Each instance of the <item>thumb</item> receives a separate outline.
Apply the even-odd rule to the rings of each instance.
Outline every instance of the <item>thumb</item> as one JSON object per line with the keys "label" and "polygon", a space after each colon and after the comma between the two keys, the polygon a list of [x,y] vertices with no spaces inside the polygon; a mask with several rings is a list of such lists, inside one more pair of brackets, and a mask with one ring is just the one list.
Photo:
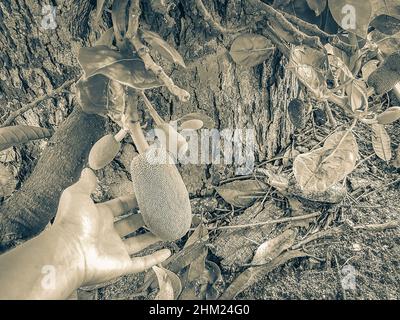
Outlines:
{"label": "thumb", "polygon": [[88,195],[92,194],[96,189],[98,185],[96,176],[92,170],[88,168],[86,168],[82,170],[81,175],[78,181],[67,189],[68,190],[75,193],[80,193]]}

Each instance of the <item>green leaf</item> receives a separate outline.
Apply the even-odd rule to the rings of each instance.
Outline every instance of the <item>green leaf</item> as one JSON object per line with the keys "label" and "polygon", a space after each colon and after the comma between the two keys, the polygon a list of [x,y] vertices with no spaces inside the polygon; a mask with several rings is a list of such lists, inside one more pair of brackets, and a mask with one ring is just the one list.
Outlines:
{"label": "green leaf", "polygon": [[341,180],[351,172],[352,172],[355,166],[358,155],[358,146],[354,136],[350,131],[341,131],[333,134],[326,140],[323,147],[307,153],[299,155],[294,159],[293,170],[296,180],[303,191],[310,192],[323,192]]}
{"label": "green leaf", "polygon": [[52,136],[53,132],[50,130],[45,128],[37,127],[22,125],[15,125],[17,126],[12,126],[0,128],[0,151],[10,148],[10,147],[29,142],[29,141],[42,139],[47,138]]}
{"label": "green leaf", "polygon": [[363,66],[361,70],[362,72],[362,76],[364,81],[368,81],[369,76],[377,69],[380,62],[379,60],[370,60]]}
{"label": "green leaf", "polygon": [[78,98],[84,112],[91,114],[105,115],[109,112],[114,113],[121,113],[124,107],[124,91],[122,86],[117,82],[113,81],[102,75],[96,75],[86,79],[81,79],[77,84]]}
{"label": "green leaf", "polygon": [[375,30],[368,34],[368,39],[375,43],[384,56],[388,56],[398,51],[398,49],[400,46],[400,32],[390,36],[387,35],[378,31],[379,30]]}
{"label": "green leaf", "polygon": [[391,145],[391,141],[390,137],[382,124],[373,124],[372,127],[372,142],[373,148],[377,156],[381,159],[388,162],[392,157]]}
{"label": "green leaf", "polygon": [[400,107],[398,106],[393,106],[395,107],[390,107],[387,109],[382,113],[377,116],[377,120],[379,124],[390,124],[400,119]]}
{"label": "green leaf", "polygon": [[153,32],[146,30],[140,30],[141,38],[145,41],[155,50],[159,52],[161,56],[168,60],[185,68],[186,66],[182,57],[177,50],[160,37],[159,35]]}
{"label": "green leaf", "polygon": [[364,81],[358,79],[354,79],[346,88],[346,93],[348,94],[351,108],[354,111],[361,109],[362,107],[367,105],[368,103],[367,91],[367,87]]}
{"label": "green leaf", "polygon": [[228,203],[237,207],[245,207],[251,204],[256,198],[264,195],[266,191],[266,185],[259,181],[253,180],[237,180],[215,188],[219,195]]}
{"label": "green leaf", "polygon": [[270,57],[273,52],[275,48],[269,39],[263,36],[256,34],[245,34],[236,38],[232,44],[230,54],[235,63],[247,67],[252,67],[257,65],[261,63]]}
{"label": "green leaf", "polygon": [[382,15],[387,15],[395,18],[400,19],[400,4],[398,0],[371,0],[367,1],[370,2],[372,7],[372,18]]}
{"label": "green leaf", "polygon": [[327,4],[327,0],[307,0],[307,3],[311,9],[315,12],[316,16],[319,16],[325,9]]}
{"label": "green leaf", "polygon": [[399,32],[400,32],[400,20],[396,18],[392,17],[388,15],[381,15],[377,17],[372,21],[371,21],[370,25],[380,32],[381,32],[387,35],[393,35]]}
{"label": "green leaf", "polygon": [[357,35],[363,38],[366,38],[369,24],[372,18],[373,13],[373,9],[370,0],[366,0],[362,1],[358,0],[328,0],[329,7],[332,15],[338,25],[349,32],[355,33]]}
{"label": "green leaf", "polygon": [[105,46],[109,47],[112,46],[114,39],[114,32],[113,28],[109,28],[106,32],[104,32],[101,36],[96,42],[96,46]]}
{"label": "green leaf", "polygon": [[86,78],[89,78],[95,75],[101,74],[124,85],[126,85],[138,89],[147,89],[161,86],[162,84],[152,72],[147,71],[143,62],[139,57],[125,57],[119,52],[111,49],[105,46],[95,46],[97,47],[85,48],[81,48],[78,58],[79,62],[84,70]]}
{"label": "green leaf", "polygon": [[114,0],[112,7],[112,16],[113,26],[116,34],[117,40],[117,41],[121,41],[127,30],[127,26],[128,22],[129,19],[127,10],[128,8],[129,0]]}

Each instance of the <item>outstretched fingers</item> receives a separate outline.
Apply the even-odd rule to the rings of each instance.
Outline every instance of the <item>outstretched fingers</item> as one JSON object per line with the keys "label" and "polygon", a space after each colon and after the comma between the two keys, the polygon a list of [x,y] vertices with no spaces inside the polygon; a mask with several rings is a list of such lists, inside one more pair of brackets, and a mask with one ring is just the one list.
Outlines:
{"label": "outstretched fingers", "polygon": [[136,198],[134,194],[130,194],[132,195],[122,196],[114,199],[103,203],[97,204],[97,206],[100,210],[104,210],[111,211],[114,217],[118,217],[119,216],[127,213],[133,209],[138,208],[138,204]]}
{"label": "outstretched fingers", "polygon": [[136,273],[141,272],[152,267],[153,266],[161,263],[170,257],[171,253],[172,252],[168,249],[163,249],[161,250],[156,252],[150,255],[142,257],[138,257],[132,258],[132,262],[129,271],[132,273]]}
{"label": "outstretched fingers", "polygon": [[161,239],[153,234],[149,232],[149,233],[144,234],[134,237],[129,238],[123,241],[127,250],[130,255],[139,252],[144,249],[156,243],[161,241]]}
{"label": "outstretched fingers", "polygon": [[139,214],[132,214],[127,217],[120,220],[114,223],[114,227],[119,235],[122,237],[124,237],[144,226],[145,224],[141,215]]}

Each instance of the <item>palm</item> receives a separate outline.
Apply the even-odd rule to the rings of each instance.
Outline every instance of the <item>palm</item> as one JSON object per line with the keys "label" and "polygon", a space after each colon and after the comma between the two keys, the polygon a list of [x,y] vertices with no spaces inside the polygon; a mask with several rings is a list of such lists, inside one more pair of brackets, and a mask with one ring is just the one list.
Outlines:
{"label": "palm", "polygon": [[139,214],[133,214],[114,223],[115,217],[128,212],[135,206],[134,196],[123,197],[100,204],[94,204],[89,195],[96,185],[93,173],[87,171],[78,183],[65,190],[61,198],[55,224],[60,225],[74,242],[81,249],[85,264],[83,284],[88,285],[104,282],[125,274],[142,271],[165,260],[170,254],[169,250],[161,250],[150,256],[131,259],[130,255],[138,252],[150,245],[160,240],[150,233],[131,238],[121,239],[143,226],[143,220]]}

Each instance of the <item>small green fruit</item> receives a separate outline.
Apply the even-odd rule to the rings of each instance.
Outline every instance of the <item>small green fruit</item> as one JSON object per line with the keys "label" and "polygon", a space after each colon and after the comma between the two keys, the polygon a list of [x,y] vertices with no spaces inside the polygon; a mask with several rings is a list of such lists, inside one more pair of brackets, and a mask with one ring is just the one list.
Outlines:
{"label": "small green fruit", "polygon": [[103,168],[111,162],[119,152],[121,145],[121,143],[117,141],[113,135],[110,134],[103,137],[95,143],[91,150],[89,154],[89,160],[88,158],[89,167],[94,170],[98,170]]}

